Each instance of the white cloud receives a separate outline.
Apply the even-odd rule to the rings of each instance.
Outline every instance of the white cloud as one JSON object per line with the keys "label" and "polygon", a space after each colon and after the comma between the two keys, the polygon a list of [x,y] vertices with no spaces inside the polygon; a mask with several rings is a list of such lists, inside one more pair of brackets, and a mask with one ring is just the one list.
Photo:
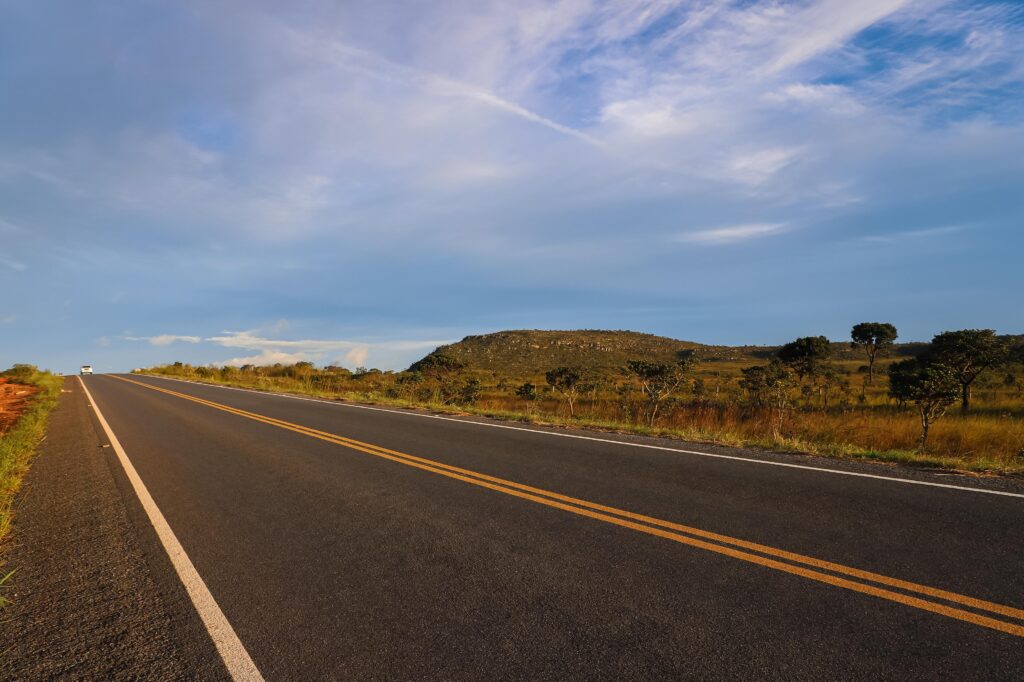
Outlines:
{"label": "white cloud", "polygon": [[144,337],[126,336],[125,339],[132,341],[142,341],[154,346],[167,346],[177,342],[196,344],[201,342],[201,337],[197,336],[166,334]]}
{"label": "white cloud", "polygon": [[0,324],[8,325],[13,324],[17,321],[17,317],[14,315],[10,315],[0,318]]}
{"label": "white cloud", "polygon": [[342,359],[344,363],[351,367],[360,367],[364,366],[368,358],[370,350],[368,346],[358,346],[348,351]]}
{"label": "white cloud", "polygon": [[221,335],[207,338],[206,341],[225,347],[260,351],[259,355],[231,359],[228,364],[270,364],[302,361],[321,362],[332,362],[339,361],[350,367],[365,366],[369,359],[374,358],[375,362],[384,362],[391,366],[404,362],[411,353],[423,353],[451,341],[447,340],[389,340],[373,342],[332,339],[310,339],[294,340],[274,339],[261,336],[257,330],[234,332],[227,331]]}
{"label": "white cloud", "polygon": [[798,65],[821,53],[838,46],[853,35],[885,18],[909,4],[909,0],[826,0],[810,4],[806,8],[791,15],[784,15],[776,27],[782,29],[773,36],[774,48],[778,54],[766,65],[764,72],[773,73]]}
{"label": "white cloud", "polygon": [[245,365],[265,366],[277,364],[288,365],[304,361],[311,361],[314,359],[310,355],[302,352],[292,353],[266,350],[258,354],[250,356],[233,358],[219,363],[211,363],[213,364],[238,367]]}
{"label": "white cloud", "polygon": [[761,185],[772,179],[779,172],[794,162],[799,153],[800,149],[779,147],[760,150],[750,153],[745,153],[735,156],[728,164],[727,171],[730,177],[743,183],[751,185]]}
{"label": "white cloud", "polygon": [[679,235],[676,241],[709,245],[719,245],[736,243],[758,238],[780,234],[788,230],[787,223],[756,223],[699,230]]}

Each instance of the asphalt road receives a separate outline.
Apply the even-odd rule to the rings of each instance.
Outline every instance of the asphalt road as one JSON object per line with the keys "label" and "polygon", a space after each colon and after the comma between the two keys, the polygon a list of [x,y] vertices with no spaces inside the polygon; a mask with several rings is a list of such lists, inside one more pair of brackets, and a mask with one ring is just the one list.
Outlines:
{"label": "asphalt road", "polygon": [[[715,458],[632,445],[658,442],[609,437],[607,441],[559,437],[541,429],[494,428],[472,421],[295,399],[153,378],[96,375],[84,380],[97,405],[244,648],[265,679],[655,679],[659,678],[800,679],[1020,679],[1024,660],[1024,486],[861,465],[688,446],[744,459]],[[753,459],[1018,493],[1013,496],[759,463]],[[172,570],[157,571],[168,592],[181,591]],[[152,538],[143,541],[155,562],[168,561]]]}

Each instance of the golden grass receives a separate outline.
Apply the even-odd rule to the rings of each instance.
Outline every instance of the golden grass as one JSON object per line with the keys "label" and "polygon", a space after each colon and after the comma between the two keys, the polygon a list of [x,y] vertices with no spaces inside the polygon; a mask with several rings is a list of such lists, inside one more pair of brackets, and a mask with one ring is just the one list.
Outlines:
{"label": "golden grass", "polygon": [[685,402],[665,411],[653,428],[644,425],[614,398],[599,395],[596,400],[580,399],[576,419],[569,419],[564,403],[546,395],[531,405],[513,396],[490,389],[473,406],[444,406],[397,396],[393,386],[382,379],[380,384],[342,378],[325,382],[281,376],[271,377],[244,373],[204,376],[161,368],[161,374],[180,375],[202,382],[355,401],[487,416],[500,419],[626,432],[733,446],[742,446],[843,458],[858,458],[980,473],[1024,474],[1024,420],[1017,416],[1000,415],[989,412],[962,416],[952,407],[949,414],[933,426],[927,450],[919,450],[916,442],[921,431],[916,412],[872,401],[867,404],[826,411],[806,407],[788,412],[780,437],[774,437],[767,414],[738,402],[698,404]]}

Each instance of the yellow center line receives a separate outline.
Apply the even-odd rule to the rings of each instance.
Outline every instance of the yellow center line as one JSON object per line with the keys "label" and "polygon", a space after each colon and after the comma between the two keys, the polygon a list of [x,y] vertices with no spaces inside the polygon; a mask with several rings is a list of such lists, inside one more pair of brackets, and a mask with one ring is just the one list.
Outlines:
{"label": "yellow center line", "polygon": [[[595,503],[400,452],[170,390],[115,376],[118,380],[208,406],[223,411],[329,442],[385,459],[572,513],[591,518],[820,582],[866,594],[1014,635],[1024,638],[1024,626],[942,604],[854,581],[735,549],[739,547],[798,563],[933,597],[1012,618],[1024,620],[1024,610],[862,570],[760,544]],[[733,547],[710,543],[687,535],[710,539]]]}

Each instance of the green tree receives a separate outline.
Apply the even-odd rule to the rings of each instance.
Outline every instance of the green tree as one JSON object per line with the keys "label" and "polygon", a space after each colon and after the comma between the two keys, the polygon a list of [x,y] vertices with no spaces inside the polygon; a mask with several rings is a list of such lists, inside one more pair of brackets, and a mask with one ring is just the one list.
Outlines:
{"label": "green tree", "polygon": [[548,371],[545,375],[545,379],[552,389],[561,395],[567,401],[570,419],[575,417],[575,404],[580,393],[586,385],[585,374],[582,368],[561,366]]}
{"label": "green tree", "polygon": [[465,380],[459,392],[459,400],[462,405],[470,405],[474,404],[479,400],[481,393],[481,383],[479,379],[472,377]]}
{"label": "green tree", "polygon": [[844,373],[835,366],[831,364],[826,364],[821,366],[815,379],[815,383],[822,400],[822,408],[827,409],[829,405],[829,399],[831,395],[838,395],[842,402],[849,396],[849,381]]}
{"label": "green tree", "polygon": [[435,351],[410,366],[408,371],[418,372],[428,377],[440,374],[449,373],[461,370],[466,367],[466,362],[448,353]]}
{"label": "green tree", "polygon": [[890,323],[868,322],[862,322],[854,326],[851,331],[851,348],[861,347],[865,351],[868,361],[868,377],[865,385],[872,386],[876,359],[884,354],[893,344],[898,336],[897,328]]}
{"label": "green tree", "polygon": [[970,409],[972,385],[981,373],[990,368],[1002,364],[1009,359],[1010,351],[1009,344],[990,329],[969,329],[965,330],[943,332],[934,337],[929,348],[926,352],[930,362],[939,363],[951,371],[960,385],[961,408],[963,413],[968,413]]}
{"label": "green tree", "polygon": [[680,357],[678,361],[673,363],[657,362],[646,360],[631,360],[627,362],[627,373],[639,380],[641,391],[646,400],[645,419],[649,426],[653,426],[662,403],[672,395],[682,383],[691,369],[695,361],[695,356],[691,353]]}
{"label": "green tree", "polygon": [[889,392],[891,396],[902,403],[911,402],[915,404],[919,414],[922,430],[919,442],[921,448],[926,447],[931,425],[945,414],[948,407],[956,401],[960,392],[960,383],[954,371],[947,365],[925,358],[911,358],[894,364],[889,367]]}
{"label": "green tree", "polygon": [[463,371],[467,366],[464,361],[444,352],[434,352],[410,366],[409,371],[418,374],[433,387],[432,395],[434,401],[444,404],[450,403],[460,398],[462,385],[460,381]]}
{"label": "green tree", "polygon": [[747,392],[754,405],[770,409],[773,417],[770,421],[773,435],[777,440],[781,436],[785,415],[793,398],[797,384],[794,374],[794,370],[777,358],[766,365],[760,365],[742,369],[743,378],[739,382],[740,387]]}
{"label": "green tree", "polygon": [[526,382],[518,387],[515,392],[516,396],[526,401],[527,412],[530,412],[534,403],[538,398],[538,394],[536,386],[530,382]]}
{"label": "green tree", "polygon": [[802,337],[783,346],[777,353],[778,359],[788,366],[802,379],[814,376],[820,372],[823,366],[831,356],[832,349],[829,340],[823,336]]}

